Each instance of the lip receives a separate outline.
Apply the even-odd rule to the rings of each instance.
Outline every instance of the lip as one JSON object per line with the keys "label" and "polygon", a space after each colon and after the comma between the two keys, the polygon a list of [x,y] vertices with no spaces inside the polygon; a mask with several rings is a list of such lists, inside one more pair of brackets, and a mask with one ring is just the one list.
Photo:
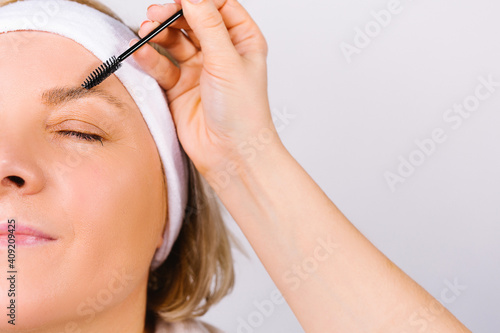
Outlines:
{"label": "lip", "polygon": [[[57,238],[41,231],[33,227],[28,226],[19,224],[16,221],[14,235],[15,245],[35,245],[56,240]],[[9,226],[6,222],[0,225],[0,245],[7,245],[8,239],[8,234],[11,234],[8,230]]]}

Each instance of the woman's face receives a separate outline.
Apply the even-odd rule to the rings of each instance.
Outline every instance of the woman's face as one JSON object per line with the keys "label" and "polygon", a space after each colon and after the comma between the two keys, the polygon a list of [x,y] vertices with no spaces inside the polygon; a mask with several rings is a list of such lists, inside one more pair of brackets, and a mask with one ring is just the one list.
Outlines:
{"label": "woman's face", "polygon": [[[150,263],[156,249],[161,245],[166,213],[166,196],[160,160],[155,144],[137,106],[127,91],[114,75],[95,88],[87,92],[79,89],[86,76],[101,63],[92,53],[70,39],[46,32],[21,31],[0,34],[0,227],[13,217],[19,230],[21,226],[31,227],[51,236],[54,240],[22,245],[29,238],[18,233],[15,257],[16,283],[16,329],[46,326],[50,332],[78,332],[63,327],[72,321],[77,327],[97,322],[101,314],[134,309],[141,312],[145,306],[145,294]],[[1,310],[0,332],[13,327],[7,324],[5,313],[10,300],[6,291],[10,288],[6,276],[8,268],[6,244],[0,244],[0,306]]]}

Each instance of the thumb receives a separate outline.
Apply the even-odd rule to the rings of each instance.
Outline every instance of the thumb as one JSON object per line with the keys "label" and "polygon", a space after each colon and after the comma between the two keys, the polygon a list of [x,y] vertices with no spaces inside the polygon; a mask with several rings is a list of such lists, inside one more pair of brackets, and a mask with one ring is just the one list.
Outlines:
{"label": "thumb", "polygon": [[181,3],[186,20],[196,36],[199,40],[204,58],[208,64],[223,64],[232,57],[237,58],[239,55],[231,40],[231,38],[224,22],[222,16],[212,0],[182,0]]}

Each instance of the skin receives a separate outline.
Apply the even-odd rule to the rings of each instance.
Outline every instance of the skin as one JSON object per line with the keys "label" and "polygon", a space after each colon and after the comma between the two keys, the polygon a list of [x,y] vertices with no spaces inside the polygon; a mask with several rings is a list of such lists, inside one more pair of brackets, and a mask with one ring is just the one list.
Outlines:
{"label": "skin", "polygon": [[[197,168],[212,186],[249,241],[306,332],[396,332],[471,332],[434,298],[386,257],[357,230],[283,146],[272,123],[267,91],[266,72],[267,45],[260,30],[242,6],[235,0],[204,0],[197,4],[184,0],[175,0],[176,4],[159,5],[148,8],[148,21],[143,24],[140,31],[141,38],[182,7],[185,16],[152,40],[168,49],[180,65],[179,69],[148,45],[134,54],[135,60],[167,90],[180,141]],[[223,186],[216,180],[221,178],[221,173],[230,179]],[[186,38],[179,29],[186,30],[190,38]]]}
{"label": "skin", "polygon": [[[186,0],[176,0],[177,4],[154,6],[148,10],[149,21],[142,26],[140,36],[145,34],[182,7],[185,16],[154,40],[167,48],[180,64],[179,69],[148,45],[133,55],[137,62],[166,89],[180,141],[197,168],[212,186],[251,244],[306,332],[422,332],[422,326],[411,323],[424,320],[427,332],[470,332],[455,317],[371,244],[347,219],[283,146],[272,123],[267,93],[266,68],[267,44],[256,24],[236,0],[204,0],[195,5]],[[64,332],[64,325],[74,319],[85,325],[74,309],[88,297],[106,288],[113,268],[127,268],[135,276],[87,326],[81,326],[82,332],[142,332],[146,271],[155,248],[160,245],[160,234],[165,213],[152,211],[150,203],[162,199],[159,172],[141,172],[148,166],[158,171],[159,163],[151,140],[137,113],[111,122],[111,139],[102,146],[96,142],[83,156],[82,162],[64,174],[54,171],[56,163],[85,143],[64,138],[53,139],[56,133],[46,128],[50,110],[42,107],[36,97],[40,89],[57,84],[78,84],[85,78],[68,76],[78,64],[83,69],[92,70],[98,62],[82,49],[58,37],[37,36],[16,55],[5,38],[0,36],[0,114],[2,118],[0,136],[1,175],[0,211],[22,212],[18,219],[31,219],[32,223],[59,237],[58,242],[44,247],[20,250],[18,266],[23,268],[18,290],[28,291],[18,299],[24,307],[17,320],[27,326],[15,329],[38,328],[36,332]],[[17,187],[7,176],[14,173],[26,180],[25,186]],[[224,187],[218,184],[215,176],[225,171],[230,180]],[[110,78],[106,88],[119,94],[120,86]],[[242,146],[253,145],[253,155]],[[49,42],[58,47],[43,50]],[[189,40],[180,31],[180,27],[188,32]],[[72,51],[64,56],[66,47],[73,47]],[[102,118],[100,114],[92,120],[99,123]],[[0,294],[0,303],[5,304],[5,296]],[[91,110],[101,113],[105,106]]]}
{"label": "skin", "polygon": [[[35,246],[18,246],[16,250],[17,280],[17,309],[16,326],[8,325],[4,314],[0,323],[0,332],[144,332],[147,280],[150,263],[155,251],[161,244],[166,215],[166,196],[160,159],[154,142],[136,104],[123,86],[114,75],[99,86],[117,98],[126,107],[123,111],[95,97],[50,107],[40,101],[41,92],[52,87],[78,87],[89,72],[101,63],[94,55],[72,40],[46,32],[23,31],[0,34],[0,211],[1,223],[7,222],[7,218],[15,217],[17,225],[30,225],[58,239]],[[101,135],[104,141],[89,141],[73,135],[64,135],[62,131],[75,131]],[[0,305],[8,304],[6,279],[0,279]],[[7,249],[0,246],[2,276],[7,270]],[[16,176],[24,180],[23,186],[17,184],[8,176]],[[19,48],[12,47],[17,37],[18,44]]]}

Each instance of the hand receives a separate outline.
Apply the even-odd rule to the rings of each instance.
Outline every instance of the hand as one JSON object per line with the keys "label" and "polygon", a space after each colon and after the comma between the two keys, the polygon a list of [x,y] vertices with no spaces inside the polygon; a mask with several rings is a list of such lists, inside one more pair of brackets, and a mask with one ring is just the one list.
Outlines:
{"label": "hand", "polygon": [[[168,28],[155,37],[152,41],[166,48],[179,65],[175,66],[168,58],[159,54],[151,45],[145,45],[133,55],[138,64],[149,74],[157,80],[162,88],[166,90],[167,96],[179,139],[184,149],[202,175],[224,169],[229,161],[239,162],[245,158],[241,151],[241,144],[253,140],[259,135],[273,136],[272,142],[281,143],[273,124],[267,94],[267,44],[259,28],[246,11],[236,0],[203,0],[195,5],[188,0],[176,0],[176,3],[150,6],[146,15],[153,22],[146,21],[141,27],[138,35],[142,38],[183,7],[184,15]],[[186,32],[186,36],[180,29]]]}

